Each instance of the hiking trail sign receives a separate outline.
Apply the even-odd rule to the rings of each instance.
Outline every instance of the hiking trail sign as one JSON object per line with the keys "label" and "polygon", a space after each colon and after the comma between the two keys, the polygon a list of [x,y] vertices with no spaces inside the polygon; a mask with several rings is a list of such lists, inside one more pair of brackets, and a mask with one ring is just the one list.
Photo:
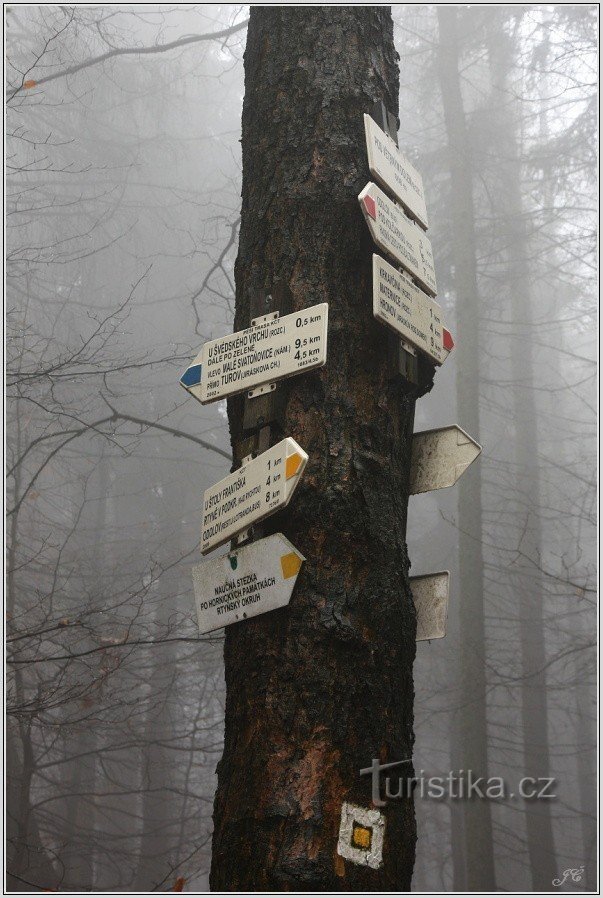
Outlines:
{"label": "hiking trail sign", "polygon": [[446,634],[448,607],[450,574],[447,570],[439,572],[410,578],[410,584],[417,617],[417,626],[416,641],[444,638]]}
{"label": "hiking trail sign", "polygon": [[373,314],[375,318],[392,329],[405,340],[429,356],[432,361],[439,365],[443,363],[454,345],[452,337],[442,324],[442,313],[440,305],[417,287],[407,276],[396,269],[378,255],[373,253]]}
{"label": "hiking trail sign", "polygon": [[467,468],[482,452],[481,446],[456,424],[447,427],[417,433],[413,435],[411,456],[410,485],[410,495],[448,487],[454,485]]}
{"label": "hiking trail sign", "polygon": [[308,456],[292,438],[286,438],[256,457],[248,461],[235,471],[205,491],[203,505],[201,553],[205,554],[228,541],[232,537],[287,505],[291,498],[305,468]]}
{"label": "hiking trail sign", "polygon": [[278,311],[254,320],[249,328],[218,339],[206,342],[195,359],[183,374],[180,382],[187,391],[204,404],[246,391],[303,372],[325,365],[327,352],[328,303],[322,303],[279,318]]}
{"label": "hiking trail sign", "polygon": [[391,191],[399,202],[403,204],[411,217],[417,220],[425,230],[428,226],[428,222],[422,177],[400,150],[392,138],[381,129],[369,115],[364,114],[364,120],[369,172],[382,186]]}
{"label": "hiking trail sign", "polygon": [[281,533],[277,533],[244,546],[218,558],[205,561],[193,567],[193,578],[196,606],[200,633],[206,633],[254,616],[288,605],[300,570],[305,558]]}
{"label": "hiking trail sign", "polygon": [[401,207],[397,205],[378,187],[370,181],[358,197],[362,211],[374,241],[379,248],[390,255],[416,279],[429,295],[436,296],[437,290],[433,254],[431,244],[425,233],[414,221],[407,217]]}

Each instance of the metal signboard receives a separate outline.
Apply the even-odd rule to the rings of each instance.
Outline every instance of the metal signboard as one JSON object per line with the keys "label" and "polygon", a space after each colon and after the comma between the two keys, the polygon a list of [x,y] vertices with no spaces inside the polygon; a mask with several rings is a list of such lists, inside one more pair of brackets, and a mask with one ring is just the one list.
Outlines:
{"label": "metal signboard", "polygon": [[412,446],[410,480],[410,491],[411,495],[452,486],[482,451],[481,446],[456,424],[443,428],[416,433],[413,437]]}
{"label": "metal signboard", "polygon": [[415,219],[427,230],[428,222],[422,177],[400,150],[390,136],[383,131],[369,115],[364,114],[364,121],[369,170],[371,174],[381,185],[390,190],[405,207],[411,217]]}
{"label": "metal signboard", "polygon": [[373,869],[381,869],[383,862],[383,847],[385,828],[385,816],[375,808],[363,808],[344,801],[342,807],[337,852],[342,857],[356,864],[367,866]]}
{"label": "metal signboard", "polygon": [[448,607],[450,574],[447,570],[439,572],[410,578],[410,582],[417,619],[417,626],[416,641],[444,638],[446,634]]}
{"label": "metal signboard", "polygon": [[254,320],[249,328],[206,343],[179,381],[194,397],[204,404],[325,365],[327,349],[328,303],[322,303],[279,318],[278,312]]}
{"label": "metal signboard", "polygon": [[288,605],[301,567],[305,558],[281,533],[277,533],[212,560],[206,561],[192,568],[196,606],[200,633],[206,633],[245,619]]}
{"label": "metal signboard", "polygon": [[392,256],[430,295],[435,296],[437,291],[434,263],[431,243],[422,229],[413,221],[405,215],[402,208],[389,199],[383,191],[370,181],[358,197],[362,211],[374,241],[380,249]]}
{"label": "metal signboard", "polygon": [[395,331],[405,340],[428,355],[435,363],[442,364],[453,345],[452,337],[442,324],[442,314],[440,305],[417,287],[407,276],[396,269],[375,253],[373,256],[373,313],[375,318]]}
{"label": "metal signboard", "polygon": [[201,552],[205,554],[228,541],[232,537],[287,505],[300,479],[308,459],[307,453],[291,438],[286,438],[248,462],[227,477],[205,491],[203,505]]}

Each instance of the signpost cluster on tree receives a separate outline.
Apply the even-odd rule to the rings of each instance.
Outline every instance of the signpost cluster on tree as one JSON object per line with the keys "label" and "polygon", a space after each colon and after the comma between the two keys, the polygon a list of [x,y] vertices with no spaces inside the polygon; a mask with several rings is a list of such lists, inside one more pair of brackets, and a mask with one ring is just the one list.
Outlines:
{"label": "signpost cluster on tree", "polygon": [[[288,505],[304,471],[309,456],[291,435],[270,447],[266,415],[250,412],[275,391],[279,381],[327,364],[328,303],[322,303],[281,317],[278,310],[252,319],[247,329],[206,343],[181,378],[181,384],[202,404],[245,393],[245,417],[257,432],[256,453],[243,457],[241,467],[205,491],[203,502],[201,552],[207,554],[231,539],[231,550],[224,556],[201,563],[192,569],[200,633],[206,633],[289,604],[304,557],[281,532],[258,539],[258,523]],[[455,343],[444,325],[442,310],[435,299],[437,288],[431,243],[425,233],[428,221],[422,178],[397,146],[391,117],[380,103],[385,132],[370,115],[363,115],[369,171],[380,186],[370,181],[357,198],[375,244],[389,259],[373,254],[373,318],[390,328],[400,339],[400,375],[418,384],[421,357],[431,365],[442,365]],[[452,486],[482,449],[456,425],[414,435],[412,447],[410,494]],[[337,854],[353,863],[379,869],[382,863],[386,819],[380,811],[342,803]],[[446,633],[449,573],[444,571],[410,579],[417,616],[417,640],[441,639]],[[272,295],[265,302],[275,308]]]}

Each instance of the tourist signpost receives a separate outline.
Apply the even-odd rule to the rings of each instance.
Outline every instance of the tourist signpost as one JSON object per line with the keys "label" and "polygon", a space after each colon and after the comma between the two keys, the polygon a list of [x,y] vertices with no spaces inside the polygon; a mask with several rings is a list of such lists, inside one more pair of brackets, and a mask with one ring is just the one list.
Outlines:
{"label": "tourist signpost", "polygon": [[402,208],[397,205],[378,187],[370,181],[358,197],[364,217],[376,245],[406,269],[409,273],[430,295],[435,296],[437,291],[434,263],[431,244],[425,233],[416,223],[406,216]]}
{"label": "tourist signpost", "polygon": [[405,208],[410,216],[418,221],[427,230],[428,223],[425,197],[421,175],[400,150],[392,138],[381,129],[370,115],[364,114],[364,120],[369,172],[385,189],[389,189]]}
{"label": "tourist signpost", "polygon": [[411,459],[410,482],[410,495],[453,486],[468,467],[482,452],[481,446],[456,424],[447,427],[417,433],[413,435]]}
{"label": "tourist signpost", "polygon": [[203,562],[193,567],[193,577],[196,606],[200,633],[206,633],[287,605],[290,600],[304,557],[280,532],[232,551],[220,557]]}
{"label": "tourist signpost", "polygon": [[373,314],[376,319],[388,326],[416,348],[428,355],[432,361],[439,365],[446,359],[454,344],[451,336],[442,323],[442,311],[438,303],[418,288],[406,275],[395,268],[377,254],[373,254]]}
{"label": "tourist signpost", "polygon": [[288,504],[304,470],[308,457],[302,448],[291,438],[286,438],[256,457],[246,462],[237,470],[205,491],[203,505],[201,551],[204,555]]}
{"label": "tourist signpost", "polygon": [[410,578],[410,582],[417,618],[417,625],[416,640],[420,641],[443,638],[446,634],[450,575],[448,571],[439,572]]}
{"label": "tourist signpost", "polygon": [[325,365],[327,353],[328,303],[322,303],[279,318],[278,312],[255,319],[249,328],[206,343],[183,375],[180,382],[194,397],[204,404],[246,391],[306,371]]}

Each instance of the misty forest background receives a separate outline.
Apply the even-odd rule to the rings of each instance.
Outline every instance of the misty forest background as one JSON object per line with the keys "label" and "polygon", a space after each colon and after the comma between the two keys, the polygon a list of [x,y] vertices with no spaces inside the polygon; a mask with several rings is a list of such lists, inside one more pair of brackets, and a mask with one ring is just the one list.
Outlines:
{"label": "misty forest background", "polygon": [[[240,134],[246,6],[96,7],[8,7],[7,12],[7,391],[8,540],[6,622],[8,644],[7,825],[9,888],[124,890],[206,889],[216,764],[221,754],[224,698],[221,633],[197,636],[190,567],[198,560],[202,490],[229,472],[230,451],[224,402],[203,407],[181,390],[178,377],[204,341],[232,330],[240,189]],[[504,777],[513,788],[521,776],[555,776],[557,798],[549,802],[506,800],[472,803],[417,798],[418,839],[414,889],[462,889],[477,866],[498,890],[548,889],[565,868],[585,867],[583,881],[563,888],[594,888],[596,856],[595,690],[596,82],[597,8],[567,5],[475,7],[393,6],[400,63],[400,146],[424,176],[441,303],[457,346],[417,408],[416,430],[457,422],[483,444],[483,456],[454,489],[412,498],[408,532],[412,574],[449,569],[453,576],[447,639],[417,645],[415,767],[430,776],[463,769]]]}

